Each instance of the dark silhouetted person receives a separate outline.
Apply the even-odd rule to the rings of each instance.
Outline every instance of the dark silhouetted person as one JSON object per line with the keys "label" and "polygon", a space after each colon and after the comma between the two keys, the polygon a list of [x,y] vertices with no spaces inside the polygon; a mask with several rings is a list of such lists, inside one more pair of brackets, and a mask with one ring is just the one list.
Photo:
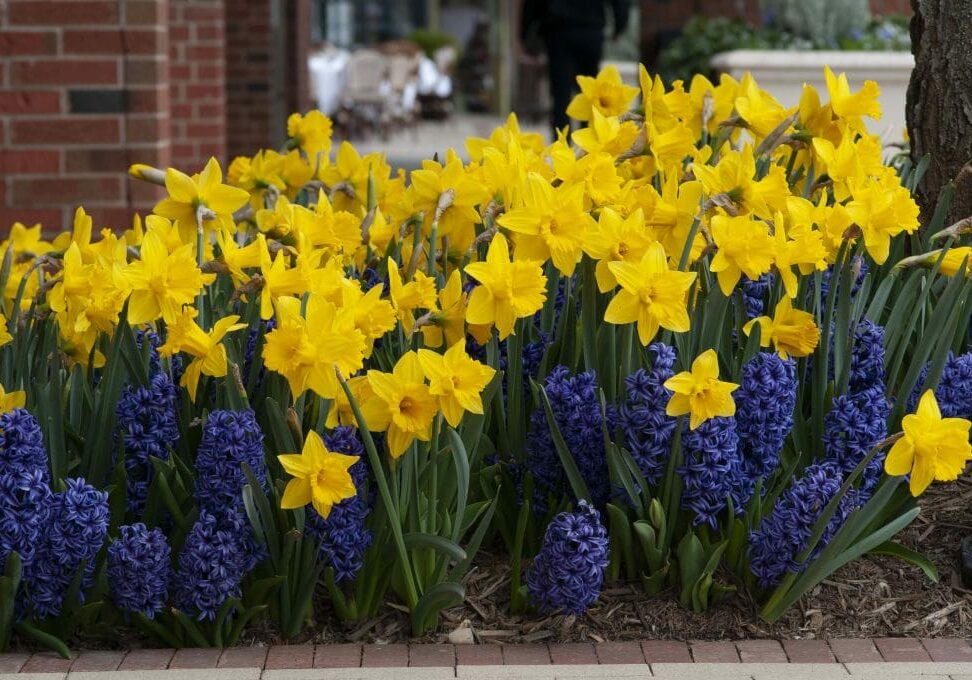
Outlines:
{"label": "dark silhouetted person", "polygon": [[536,56],[545,48],[548,59],[549,77],[552,100],[552,124],[555,132],[569,123],[566,110],[577,87],[576,79],[578,75],[596,76],[601,60],[608,5],[612,11],[615,40],[625,31],[628,23],[630,0],[524,0],[520,36],[527,52]]}

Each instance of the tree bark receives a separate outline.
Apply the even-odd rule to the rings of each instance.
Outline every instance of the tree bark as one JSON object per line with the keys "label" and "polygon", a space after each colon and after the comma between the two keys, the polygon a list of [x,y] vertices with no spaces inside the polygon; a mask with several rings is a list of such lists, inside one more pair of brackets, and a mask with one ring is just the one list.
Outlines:
{"label": "tree bark", "polygon": [[[921,208],[923,223],[927,223],[934,211],[940,190],[958,177],[963,167],[972,160],[972,0],[911,0],[913,15],[911,26],[912,49],[916,63],[909,86],[907,100],[907,122],[915,163],[926,155],[930,155],[930,165],[917,190],[917,199]],[[972,178],[964,172],[959,179],[949,213],[947,224],[972,215]]]}

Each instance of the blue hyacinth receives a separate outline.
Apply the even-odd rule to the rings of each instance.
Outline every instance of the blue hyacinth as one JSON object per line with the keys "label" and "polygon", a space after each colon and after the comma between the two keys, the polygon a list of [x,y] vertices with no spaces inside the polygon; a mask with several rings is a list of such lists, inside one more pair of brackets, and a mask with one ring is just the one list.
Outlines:
{"label": "blue hyacinth", "polygon": [[364,447],[353,428],[341,426],[323,438],[327,450],[360,457],[349,470],[358,492],[355,496],[335,504],[327,518],[322,518],[310,504],[306,509],[307,533],[320,543],[320,555],[325,566],[333,568],[335,581],[353,581],[363,564],[364,554],[373,541],[373,533],[364,526],[370,511],[368,487],[368,470],[363,459]]}
{"label": "blue hyacinth", "polygon": [[606,529],[601,523],[599,512],[584,501],[580,501],[576,512],[564,512],[557,514],[547,527],[540,552],[527,576],[529,601],[544,614],[558,613],[580,615],[598,599],[603,584],[604,572],[609,562],[609,541]]}
{"label": "blue hyacinth", "polygon": [[249,523],[246,519],[243,503],[243,487],[248,483],[244,470],[244,465],[250,469],[258,481],[264,494],[268,491],[267,474],[263,445],[263,434],[251,409],[240,411],[214,410],[207,418],[197,453],[195,464],[197,474],[195,494],[199,508],[213,515],[225,526],[238,526],[239,539],[244,548],[244,565],[247,572],[264,558],[263,546],[256,541]]}
{"label": "blue hyacinth", "polygon": [[195,496],[201,508],[215,514],[228,507],[242,508],[242,491],[247,482],[244,465],[250,469],[266,493],[267,489],[267,469],[265,461],[263,443],[264,436],[253,411],[248,409],[240,411],[217,410],[210,412],[205,424],[195,463],[197,474]]}
{"label": "blue hyacinth", "polygon": [[[833,460],[846,475],[854,470],[875,446],[887,437],[887,420],[892,409],[885,394],[883,328],[869,321],[862,321],[855,330],[855,339],[852,351],[848,393],[834,397],[831,409],[825,416],[823,438],[828,460]],[[881,451],[872,460],[862,474],[861,489],[865,498],[872,492],[882,474],[885,452]]]}
{"label": "blue hyacinth", "polygon": [[855,328],[854,343],[852,349],[849,386],[849,392],[856,392],[869,388],[878,383],[883,384],[885,376],[884,365],[885,356],[884,347],[884,328],[868,320],[864,320]]}
{"label": "blue hyacinth", "polygon": [[[846,474],[852,471],[877,444],[887,437],[887,422],[891,409],[881,383],[859,392],[834,397],[832,407],[825,417],[823,440],[828,459],[835,461]],[[880,477],[883,467],[884,452],[880,452],[872,460],[864,471],[861,487],[867,492],[873,489]]]}
{"label": "blue hyacinth", "polygon": [[[558,366],[547,377],[544,385],[556,423],[596,505],[607,501],[610,491],[603,436],[603,425],[596,374],[593,370],[572,377],[566,367]],[[559,495],[567,486],[565,474],[554,444],[544,408],[539,405],[531,414],[526,469],[532,473],[535,487],[534,509],[538,514],[546,511],[546,499],[549,494]]]}
{"label": "blue hyacinth", "polygon": [[205,510],[200,510],[198,518],[186,538],[184,546],[178,557],[174,585],[173,602],[179,610],[199,620],[214,620],[220,607],[228,598],[241,596],[241,583],[246,573],[247,551],[244,541],[245,534],[240,530],[247,520],[236,510],[226,511],[221,519]]}
{"label": "blue hyacinth", "polygon": [[0,570],[11,552],[16,551],[20,557],[25,569],[29,569],[38,548],[51,502],[51,493],[44,476],[46,469],[20,470],[8,470],[4,467],[0,467]]}
{"label": "blue hyacinth", "polygon": [[770,514],[750,536],[750,568],[762,588],[776,586],[786,573],[800,573],[826,546],[843,524],[847,517],[857,505],[857,496],[853,492],[841,499],[820,540],[810,554],[807,561],[797,559],[807,548],[815,526],[827,505],[839,492],[845,477],[837,463],[826,462],[808,466],[803,474],[783,493]]}
{"label": "blue hyacinth", "polygon": [[0,473],[29,472],[40,471],[45,482],[49,483],[48,460],[41,429],[37,421],[31,413],[24,409],[19,408],[0,415]]}
{"label": "blue hyacinth", "polygon": [[95,488],[79,478],[66,480],[67,490],[53,495],[41,538],[41,544],[29,569],[25,570],[29,605],[36,616],[43,618],[60,614],[64,604],[63,599],[69,587],[83,566],[80,595],[81,601],[93,578],[96,556],[106,541],[109,522],[108,494]]}
{"label": "blue hyacinth", "polygon": [[[934,391],[943,417],[963,418],[967,419],[972,418],[972,352],[956,356],[949,352],[938,384]],[[913,413],[923,392],[923,386],[930,370],[930,365],[926,364],[920,374],[908,401],[908,411]]]}
{"label": "blue hyacinth", "polygon": [[664,387],[664,383],[673,376],[676,357],[674,349],[661,343],[654,343],[648,347],[655,356],[651,372],[640,369],[625,379],[627,390],[627,400],[618,413],[619,424],[632,457],[638,465],[641,473],[649,484],[656,484],[661,476],[671,452],[672,440],[678,419],[666,415],[666,406],[672,394]]}
{"label": "blue hyacinth", "polygon": [[154,471],[151,457],[167,461],[171,448],[177,444],[180,436],[177,419],[178,391],[168,374],[160,371],[153,374],[148,387],[136,386],[127,386],[118,401],[115,408],[116,424],[115,437],[116,447],[124,453],[127,482],[126,486],[128,510],[137,515],[142,514]]}
{"label": "blue hyacinth", "polygon": [[755,280],[752,280],[747,277],[742,278],[740,284],[740,288],[746,311],[747,318],[751,319],[764,315],[766,299],[774,282],[774,278],[773,274],[768,273],[762,275]]}
{"label": "blue hyacinth", "polygon": [[797,393],[796,364],[792,359],[781,359],[778,355],[770,353],[758,353],[744,365],[741,372],[740,386],[733,396],[737,409],[735,417],[743,475],[742,502],[748,500],[754,486],[760,478],[766,478],[776,470],[784,443],[793,427]]}
{"label": "blue hyacinth", "polygon": [[707,524],[713,528],[718,528],[720,515],[732,497],[736,508],[740,505],[738,498],[742,467],[738,449],[739,439],[734,418],[716,417],[705,421],[692,431],[686,424],[682,434],[683,465],[677,469],[683,483],[681,506],[695,513],[693,525]]}
{"label": "blue hyacinth", "polygon": [[139,612],[151,619],[163,609],[167,600],[170,571],[170,548],[163,532],[158,528],[150,530],[142,523],[119,527],[120,536],[108,547],[107,568],[108,583],[113,601],[119,609],[131,612]]}

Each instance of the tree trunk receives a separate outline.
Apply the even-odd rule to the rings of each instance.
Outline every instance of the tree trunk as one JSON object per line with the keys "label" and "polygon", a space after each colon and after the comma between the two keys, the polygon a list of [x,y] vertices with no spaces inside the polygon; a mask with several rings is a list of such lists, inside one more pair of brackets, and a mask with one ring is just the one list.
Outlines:
{"label": "tree trunk", "polygon": [[[972,160],[972,0],[910,0],[914,13],[911,25],[912,49],[916,63],[909,87],[907,101],[907,123],[915,162],[927,155],[931,156],[929,168],[918,188],[917,199],[921,207],[923,223],[927,223],[933,212],[941,189],[957,177],[964,166]],[[946,225],[972,215],[972,178],[964,172],[959,180]]]}

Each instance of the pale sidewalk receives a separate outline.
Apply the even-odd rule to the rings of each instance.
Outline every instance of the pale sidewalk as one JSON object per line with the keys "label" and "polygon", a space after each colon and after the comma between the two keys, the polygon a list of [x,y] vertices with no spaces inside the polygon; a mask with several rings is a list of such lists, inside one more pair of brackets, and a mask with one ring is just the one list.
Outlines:
{"label": "pale sidewalk", "polygon": [[963,638],[877,638],[873,639],[696,641],[686,642],[658,640],[592,643],[472,644],[306,644],[239,647],[224,649],[135,649],[128,651],[79,651],[66,660],[48,652],[0,654],[0,680],[238,680],[517,680],[624,680],[636,678],[670,680],[900,680],[913,679],[972,680],[972,646]]}
{"label": "pale sidewalk", "polygon": [[264,670],[253,668],[191,669],[0,674],[0,680],[98,680],[103,677],[112,680],[444,680],[451,677],[460,680],[627,680],[638,678],[661,680],[847,680],[972,680],[972,663],[889,663],[878,662],[857,664],[651,664],[535,666],[475,666],[451,668],[369,668]]}
{"label": "pale sidewalk", "polygon": [[[505,117],[481,114],[455,114],[443,121],[418,121],[413,127],[393,128],[386,140],[376,134],[362,139],[351,140],[356,149],[363,154],[378,151],[385,153],[392,167],[410,169],[421,167],[421,160],[432,158],[435,153],[443,159],[448,148],[454,149],[464,160],[468,160],[464,141],[469,137],[488,137],[495,128],[505,123]],[[519,120],[523,132],[538,132],[547,137],[549,129],[546,124]],[[335,140],[335,148],[340,144],[339,140]]]}

